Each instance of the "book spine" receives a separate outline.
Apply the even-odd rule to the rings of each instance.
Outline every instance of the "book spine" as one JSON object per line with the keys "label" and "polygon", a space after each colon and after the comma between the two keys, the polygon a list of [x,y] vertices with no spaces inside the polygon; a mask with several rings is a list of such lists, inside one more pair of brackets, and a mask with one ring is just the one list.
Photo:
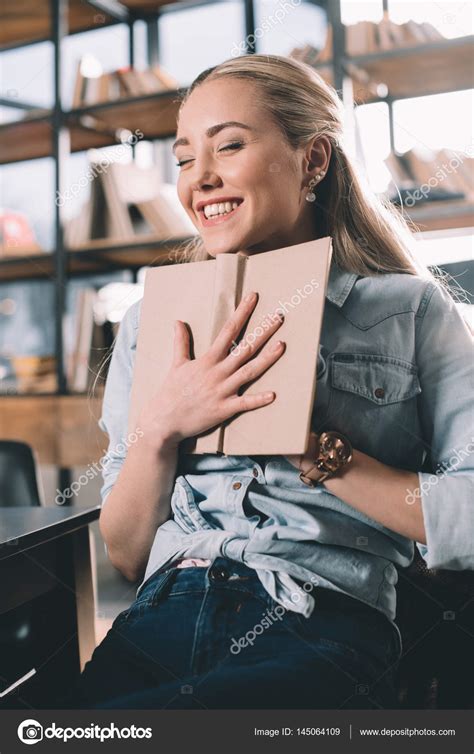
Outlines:
{"label": "book spine", "polygon": [[[239,303],[242,293],[247,257],[240,254],[219,254],[216,260],[216,270],[212,305],[207,342],[210,347],[226,321],[231,317]],[[225,421],[213,431],[197,438],[194,453],[207,453],[224,452],[225,438]]]}

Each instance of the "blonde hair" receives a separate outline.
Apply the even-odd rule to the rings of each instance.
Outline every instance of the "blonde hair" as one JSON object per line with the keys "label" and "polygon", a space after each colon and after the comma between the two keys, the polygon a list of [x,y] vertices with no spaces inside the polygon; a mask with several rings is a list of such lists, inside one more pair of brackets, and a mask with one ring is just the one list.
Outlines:
{"label": "blonde hair", "polygon": [[[281,131],[288,144],[295,149],[304,146],[317,136],[326,136],[331,143],[332,153],[325,180],[317,187],[317,200],[313,203],[319,237],[331,236],[333,240],[333,259],[340,268],[365,276],[387,273],[405,273],[417,275],[441,282],[441,272],[435,276],[411,251],[413,238],[410,226],[389,201],[378,197],[364,186],[342,144],[343,136],[344,108],[335,90],[309,65],[287,57],[275,55],[252,54],[233,58],[205,70],[197,76],[180,101],[180,111],[193,91],[203,83],[225,78],[244,79],[259,87],[261,95],[259,99]],[[198,261],[213,258],[206,252],[202,239],[198,236],[191,241],[183,243],[176,254],[182,261]]]}

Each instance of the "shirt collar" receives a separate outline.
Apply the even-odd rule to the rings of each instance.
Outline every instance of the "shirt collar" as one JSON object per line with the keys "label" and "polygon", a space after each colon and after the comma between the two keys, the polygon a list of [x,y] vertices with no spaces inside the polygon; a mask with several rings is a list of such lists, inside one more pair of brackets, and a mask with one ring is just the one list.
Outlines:
{"label": "shirt collar", "polygon": [[332,303],[340,308],[343,306],[353,287],[359,276],[357,273],[346,271],[338,267],[332,257],[330,268],[329,278],[327,287],[326,298]]}

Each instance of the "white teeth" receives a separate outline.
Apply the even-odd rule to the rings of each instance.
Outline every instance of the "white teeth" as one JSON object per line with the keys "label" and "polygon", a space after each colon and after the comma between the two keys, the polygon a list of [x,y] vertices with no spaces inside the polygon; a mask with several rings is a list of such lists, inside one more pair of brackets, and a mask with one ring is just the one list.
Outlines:
{"label": "white teeth", "polygon": [[207,205],[204,206],[204,213],[207,219],[212,216],[220,215],[229,213],[236,209],[240,204],[236,201],[231,202],[227,201],[227,202],[216,203]]}

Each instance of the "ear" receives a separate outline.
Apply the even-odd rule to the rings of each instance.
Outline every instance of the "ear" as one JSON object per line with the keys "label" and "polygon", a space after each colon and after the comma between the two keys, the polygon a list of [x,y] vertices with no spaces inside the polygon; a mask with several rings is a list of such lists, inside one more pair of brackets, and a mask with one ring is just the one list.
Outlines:
{"label": "ear", "polygon": [[323,135],[314,138],[307,146],[305,152],[305,160],[304,169],[307,177],[312,177],[321,170],[327,173],[332,151],[331,143],[328,137]]}

